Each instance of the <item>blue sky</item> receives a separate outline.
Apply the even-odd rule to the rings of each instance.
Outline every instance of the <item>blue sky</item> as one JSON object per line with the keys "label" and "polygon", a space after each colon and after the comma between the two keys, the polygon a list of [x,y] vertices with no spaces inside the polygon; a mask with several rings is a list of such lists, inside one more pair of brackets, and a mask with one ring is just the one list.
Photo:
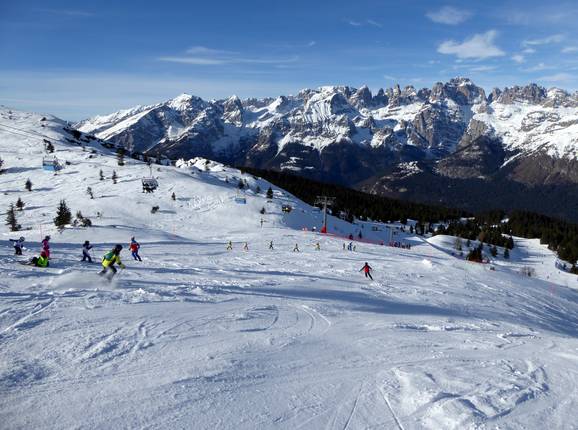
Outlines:
{"label": "blue sky", "polygon": [[52,113],[67,119],[75,120],[124,108],[166,100],[184,92],[210,99],[230,96],[257,97],[296,93],[302,88],[336,84],[359,86],[366,84],[373,90],[395,84],[422,87],[457,76],[467,76],[487,89],[531,82],[573,90],[578,88],[578,1],[487,1],[481,2],[345,0],[239,1],[100,1],[96,2],[31,0],[26,2],[0,1],[0,103],[15,108]]}

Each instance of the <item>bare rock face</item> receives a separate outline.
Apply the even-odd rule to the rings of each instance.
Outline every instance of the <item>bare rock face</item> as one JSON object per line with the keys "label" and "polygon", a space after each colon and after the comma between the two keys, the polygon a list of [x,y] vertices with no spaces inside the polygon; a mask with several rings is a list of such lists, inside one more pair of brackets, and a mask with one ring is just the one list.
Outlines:
{"label": "bare rock face", "polygon": [[505,88],[501,95],[499,97],[497,101],[504,104],[511,104],[515,102],[524,102],[539,105],[547,98],[547,92],[544,88],[535,84],[531,84],[523,87],[515,86],[511,88]]}
{"label": "bare rock face", "polygon": [[450,156],[445,158],[439,162],[436,169],[439,174],[452,178],[459,178],[463,179],[474,178],[485,179],[498,171],[505,158],[505,153],[500,141],[487,135],[487,124],[476,120],[472,120],[467,130],[460,141],[456,151]]}

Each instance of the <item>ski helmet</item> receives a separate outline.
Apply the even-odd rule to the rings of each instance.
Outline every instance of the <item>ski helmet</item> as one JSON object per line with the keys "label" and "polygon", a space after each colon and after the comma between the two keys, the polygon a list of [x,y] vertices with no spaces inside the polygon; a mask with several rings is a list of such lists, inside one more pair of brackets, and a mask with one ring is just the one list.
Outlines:
{"label": "ski helmet", "polygon": [[26,241],[24,240],[26,239],[22,236],[18,239],[22,242]]}
{"label": "ski helmet", "polygon": [[47,256],[46,252],[44,251],[42,251],[40,255],[42,256],[40,257],[46,258]]}
{"label": "ski helmet", "polygon": [[118,244],[114,247],[114,251],[118,253],[123,249],[122,245]]}

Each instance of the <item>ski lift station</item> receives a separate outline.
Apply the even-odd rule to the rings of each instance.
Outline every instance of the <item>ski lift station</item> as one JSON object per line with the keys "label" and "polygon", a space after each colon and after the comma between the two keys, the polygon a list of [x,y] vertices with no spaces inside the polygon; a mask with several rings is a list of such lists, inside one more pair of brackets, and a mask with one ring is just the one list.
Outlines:
{"label": "ski lift station", "polygon": [[60,163],[57,158],[43,158],[42,164],[43,170],[47,171],[56,172],[60,170],[64,167]]}
{"label": "ski lift station", "polygon": [[237,204],[246,204],[247,202],[246,198],[245,197],[237,196],[236,195],[235,199],[234,199]]}

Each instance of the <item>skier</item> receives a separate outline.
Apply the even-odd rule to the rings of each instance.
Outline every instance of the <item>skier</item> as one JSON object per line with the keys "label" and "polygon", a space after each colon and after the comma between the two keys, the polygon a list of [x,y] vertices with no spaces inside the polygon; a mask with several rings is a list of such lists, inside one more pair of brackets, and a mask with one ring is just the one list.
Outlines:
{"label": "skier", "polygon": [[135,237],[132,237],[131,240],[129,247],[133,258],[135,261],[137,260],[141,262],[143,261],[139,255],[140,244],[135,240]]}
{"label": "skier", "polygon": [[294,252],[300,252],[299,248],[297,243],[296,243],[294,248],[293,251]]}
{"label": "skier", "polygon": [[41,251],[40,257],[33,257],[29,263],[37,267],[41,267],[44,268],[49,266],[48,256],[45,251]]}
{"label": "skier", "polygon": [[226,249],[230,251],[234,248],[233,247],[232,241],[229,241],[227,245]]}
{"label": "skier", "polygon": [[102,263],[103,269],[98,274],[102,276],[109,272],[111,273],[106,277],[110,281],[117,272],[117,270],[114,266],[116,264],[123,269],[126,267],[120,260],[120,253],[122,249],[122,245],[118,244],[109,252],[103,256]]}
{"label": "skier", "polygon": [[49,242],[51,238],[50,237],[48,234],[42,241],[42,251],[45,252],[46,256],[46,258],[50,259],[50,246]]}
{"label": "skier", "polygon": [[88,240],[86,241],[85,241],[82,247],[82,254],[83,256],[81,261],[83,262],[88,260],[89,263],[92,263],[92,259],[89,253],[89,252],[93,247]]}
{"label": "skier", "polygon": [[347,247],[348,251],[352,251],[353,249],[353,244],[354,243],[350,242]]}
{"label": "skier", "polygon": [[344,241],[343,246],[343,251],[347,250],[346,249],[346,245]]}
{"label": "skier", "polygon": [[260,227],[263,228],[264,219],[262,217],[260,220]]}
{"label": "skier", "polygon": [[272,239],[269,244],[269,248],[270,250],[274,250],[273,243]]}
{"label": "skier", "polygon": [[18,238],[20,239],[10,239],[11,242],[14,242],[13,247],[14,245],[15,255],[22,255],[23,243],[24,245],[25,238],[23,237]]}
{"label": "skier", "polygon": [[248,243],[246,241],[244,244],[244,251],[249,251]]}
{"label": "skier", "polygon": [[320,244],[318,241],[315,246],[315,250],[319,251],[321,250],[320,245]]}
{"label": "skier", "polygon": [[374,270],[369,266],[367,262],[365,262],[364,266],[360,269],[360,273],[362,271],[364,271],[366,279],[368,276],[372,281],[373,279],[370,272]]}

